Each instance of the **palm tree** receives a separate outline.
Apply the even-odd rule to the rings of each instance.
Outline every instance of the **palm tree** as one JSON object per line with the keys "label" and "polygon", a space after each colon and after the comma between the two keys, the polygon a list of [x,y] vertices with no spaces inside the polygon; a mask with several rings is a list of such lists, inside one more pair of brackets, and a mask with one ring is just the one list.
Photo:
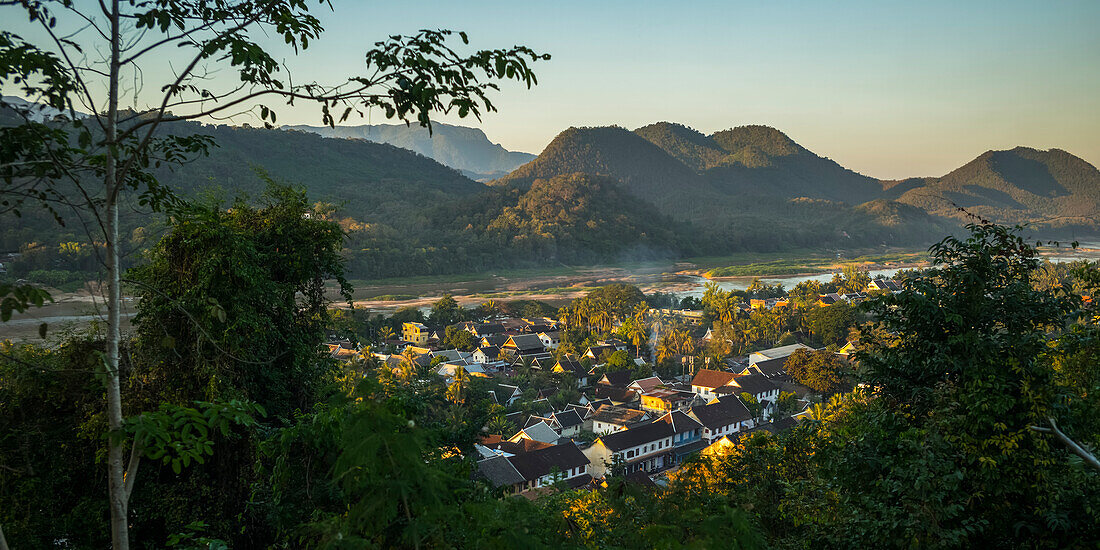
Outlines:
{"label": "palm tree", "polygon": [[482,304],[482,307],[486,313],[487,318],[491,318],[495,317],[499,309],[499,304],[495,300],[491,299]]}
{"label": "palm tree", "polygon": [[464,367],[459,366],[455,368],[454,375],[454,381],[448,386],[447,395],[449,400],[456,404],[460,404],[464,402],[464,395],[468,380],[468,376]]}
{"label": "palm tree", "polygon": [[816,403],[808,409],[809,413],[809,418],[812,422],[821,423],[828,419],[830,415],[830,411],[828,406],[822,403]]}
{"label": "palm tree", "polygon": [[636,348],[637,357],[641,358],[641,345],[646,342],[647,338],[645,330],[639,325],[635,325],[630,334],[632,341]]}
{"label": "palm tree", "polygon": [[394,330],[389,326],[383,326],[379,331],[379,337],[383,343],[394,338]]}

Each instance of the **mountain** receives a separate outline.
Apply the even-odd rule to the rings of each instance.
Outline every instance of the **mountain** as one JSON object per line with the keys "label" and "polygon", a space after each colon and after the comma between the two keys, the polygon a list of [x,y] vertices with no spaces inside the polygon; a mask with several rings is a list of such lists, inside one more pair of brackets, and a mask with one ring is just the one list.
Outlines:
{"label": "mountain", "polygon": [[940,178],[930,178],[900,194],[899,200],[938,215],[960,217],[959,206],[976,215],[1004,223],[1034,222],[1053,226],[1076,225],[1096,225],[1100,207],[1100,171],[1084,160],[1060,149],[1040,150],[1024,147],[1018,147],[1011,150],[985,152],[972,161]]}
{"label": "mountain", "polygon": [[834,161],[818,156],[796,143],[781,131],[767,126],[755,125],[736,127],[707,136],[685,126],[661,121],[634,131],[701,174],[715,188],[727,194],[748,195],[768,194],[791,198],[802,197],[842,201],[853,205],[881,197],[882,186],[879,181],[844,168]]}
{"label": "mountain", "polygon": [[572,127],[560,133],[537,158],[504,177],[489,183],[495,186],[507,185],[528,186],[535,180],[576,173],[605,176],[619,180],[630,193],[655,205],[662,211],[678,219],[689,219],[718,214],[711,209],[719,195],[700,175],[669,154],[640,136],[621,127]]}
{"label": "mountain", "polygon": [[344,126],[335,127],[298,125],[281,127],[286,130],[316,133],[326,137],[356,139],[388,144],[413,151],[460,171],[474,179],[489,179],[503,175],[536,157],[530,153],[508,151],[503,146],[491,142],[481,129],[446,124],[435,122],[431,134],[424,128],[417,125],[407,126],[403,124]]}

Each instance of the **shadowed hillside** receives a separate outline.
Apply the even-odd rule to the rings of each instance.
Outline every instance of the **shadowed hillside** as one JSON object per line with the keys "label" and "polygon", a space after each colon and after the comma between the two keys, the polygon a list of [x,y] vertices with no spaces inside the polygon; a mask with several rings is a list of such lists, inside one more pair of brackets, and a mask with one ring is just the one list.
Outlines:
{"label": "shadowed hillside", "polygon": [[1051,225],[1095,225],[1100,204],[1100,172],[1088,162],[1058,148],[1045,151],[1023,147],[1005,151],[988,151],[965,165],[940,178],[930,178],[925,185],[905,191],[898,199],[942,216],[959,216],[956,207],[962,207],[971,212],[996,221],[1009,223],[1036,222]]}

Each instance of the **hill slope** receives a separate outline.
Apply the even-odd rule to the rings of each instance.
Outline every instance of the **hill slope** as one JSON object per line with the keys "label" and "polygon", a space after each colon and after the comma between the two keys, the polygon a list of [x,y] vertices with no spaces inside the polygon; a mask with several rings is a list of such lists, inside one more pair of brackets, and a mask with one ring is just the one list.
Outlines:
{"label": "hill slope", "polygon": [[1005,151],[987,151],[972,161],[942,177],[926,179],[925,184],[905,191],[898,200],[923,208],[937,215],[959,217],[956,207],[961,207],[986,218],[1005,223],[1036,222],[1051,225],[1096,225],[1100,211],[1100,170],[1085,161],[1061,149],[1041,150],[1023,147]]}
{"label": "hill slope", "polygon": [[398,124],[343,126],[332,128],[324,126],[284,126],[283,129],[316,133],[326,137],[357,139],[392,145],[419,153],[444,165],[479,178],[505,174],[536,157],[529,153],[508,151],[503,146],[491,142],[481,129],[438,123],[433,123],[433,130],[430,136],[428,130],[417,125],[409,126]]}

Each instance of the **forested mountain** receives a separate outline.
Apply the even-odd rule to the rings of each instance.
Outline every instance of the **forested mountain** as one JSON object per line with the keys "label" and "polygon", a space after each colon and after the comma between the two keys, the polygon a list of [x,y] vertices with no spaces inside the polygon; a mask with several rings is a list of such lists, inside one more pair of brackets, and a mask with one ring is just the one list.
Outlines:
{"label": "forested mountain", "polygon": [[[777,129],[748,125],[707,136],[680,124],[656,123],[632,132],[619,127],[569,128],[556,137],[537,158],[486,186],[409,149],[357,139],[333,139],[309,132],[177,123],[164,130],[178,134],[207,133],[218,146],[174,171],[161,171],[158,178],[182,197],[229,204],[234,198],[259,199],[271,180],[304,187],[311,200],[331,204],[330,212],[348,234],[346,251],[353,278],[481,271],[500,268],[726,254],[739,251],[925,245],[952,231],[959,222],[953,203],[998,221],[1046,220],[1046,224],[1090,228],[1100,197],[1100,177],[1093,166],[1063,151],[1024,149],[988,153],[944,177],[882,182],[852,172],[803,148]],[[18,277],[32,270],[57,272],[52,280],[77,281],[92,262],[86,249],[78,262],[64,244],[86,240],[76,220],[61,228],[41,210],[24,208],[24,217],[0,216],[0,252],[35,249],[14,269]],[[160,219],[135,207],[122,212],[134,253],[156,241]],[[456,128],[437,126],[437,138]]]}
{"label": "forested mountain", "polygon": [[1040,150],[1024,147],[1019,147],[1006,151],[988,151],[965,165],[940,178],[929,178],[900,195],[900,201],[917,206],[937,215],[948,216],[958,215],[957,206],[992,220],[1008,223],[1036,222],[1055,227],[1068,225],[1095,226],[1100,205],[1100,171],[1086,161],[1060,149]]}
{"label": "forested mountain", "polygon": [[500,145],[490,141],[481,129],[446,124],[435,122],[431,133],[425,128],[416,125],[388,124],[329,127],[301,125],[283,127],[283,129],[315,133],[327,137],[356,139],[388,144],[413,151],[430,158],[444,165],[458,170],[475,179],[498,177],[533,159],[535,155],[529,153],[509,151]]}
{"label": "forested mountain", "polygon": [[570,128],[560,133],[537,158],[490,184],[527,186],[535,179],[575,173],[609,176],[621,181],[631,193],[656,205],[663,210],[681,218],[690,216],[694,211],[683,203],[699,204],[714,194],[714,190],[695,172],[667,153],[639,136],[621,127]]}

